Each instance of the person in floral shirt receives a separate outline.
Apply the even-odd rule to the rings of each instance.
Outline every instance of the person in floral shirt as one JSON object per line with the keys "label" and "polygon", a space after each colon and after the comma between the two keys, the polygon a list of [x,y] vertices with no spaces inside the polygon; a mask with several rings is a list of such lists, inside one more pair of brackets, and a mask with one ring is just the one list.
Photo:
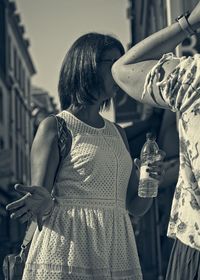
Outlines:
{"label": "person in floral shirt", "polygon": [[191,57],[176,57],[171,51],[186,38],[193,35],[200,26],[200,1],[190,14],[181,16],[175,23],[153,34],[134,46],[113,65],[112,70],[113,77],[119,86],[132,97],[141,102],[165,109],[169,109],[178,114],[178,122],[180,145],[180,163],[179,176],[174,196],[168,230],[168,236],[176,239],[171,254],[166,277],[167,280],[196,280],[200,279],[200,174],[200,54],[196,54]]}

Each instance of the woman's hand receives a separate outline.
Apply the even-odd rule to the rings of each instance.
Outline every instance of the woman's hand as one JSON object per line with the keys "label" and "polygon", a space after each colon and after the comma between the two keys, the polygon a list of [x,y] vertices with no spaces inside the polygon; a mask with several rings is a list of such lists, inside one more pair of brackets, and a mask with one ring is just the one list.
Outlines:
{"label": "woman's hand", "polygon": [[20,193],[25,194],[23,197],[11,203],[6,206],[6,209],[11,212],[10,218],[14,219],[19,218],[20,222],[24,223],[31,219],[36,219],[37,221],[38,227],[40,231],[42,228],[42,220],[43,216],[48,215],[51,211],[53,208],[53,200],[50,194],[44,187],[34,186],[28,187],[20,184],[16,184],[14,189]]}
{"label": "woman's hand", "polygon": [[[152,163],[149,163],[148,165],[148,169],[146,171],[149,173],[150,177],[154,178],[155,179],[161,183],[163,179],[165,174],[165,170],[164,159],[166,155],[164,151],[160,150],[159,149],[158,156],[158,160]],[[137,158],[135,159],[134,160],[134,164],[135,164],[137,168],[137,172],[136,173],[139,179],[139,172],[141,165],[141,161]]]}

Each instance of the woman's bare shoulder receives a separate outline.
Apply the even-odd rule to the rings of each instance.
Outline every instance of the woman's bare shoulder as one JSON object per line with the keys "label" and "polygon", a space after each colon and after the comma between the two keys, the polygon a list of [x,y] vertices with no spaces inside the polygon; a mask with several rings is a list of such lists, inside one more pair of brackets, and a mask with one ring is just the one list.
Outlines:
{"label": "woman's bare shoulder", "polygon": [[39,130],[41,131],[49,133],[57,133],[57,122],[55,116],[51,115],[47,117],[43,120],[41,122],[38,128],[38,132]]}
{"label": "woman's bare shoulder", "polygon": [[57,143],[58,136],[57,127],[57,122],[55,117],[53,116],[48,116],[48,117],[41,121],[37,130],[36,134],[34,138],[33,144],[36,145],[47,145],[51,146],[55,141]]}

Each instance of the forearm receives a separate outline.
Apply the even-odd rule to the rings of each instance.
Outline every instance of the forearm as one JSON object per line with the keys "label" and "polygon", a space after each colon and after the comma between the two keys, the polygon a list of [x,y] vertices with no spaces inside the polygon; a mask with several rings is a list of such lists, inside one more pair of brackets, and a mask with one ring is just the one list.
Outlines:
{"label": "forearm", "polygon": [[[183,41],[187,36],[185,32],[181,28],[179,23],[177,21],[171,25],[151,35],[137,44],[133,47],[121,58],[123,64],[130,64],[139,62],[147,60],[156,60],[160,59],[162,55],[168,52],[173,51],[175,47]],[[200,29],[200,18],[199,14],[200,6],[200,1],[194,8],[188,18],[188,22],[193,31]]]}
{"label": "forearm", "polygon": [[121,58],[121,62],[124,64],[130,64],[139,62],[147,60],[156,60],[160,59],[162,55],[173,50],[180,43],[186,38],[186,34],[182,31],[178,22],[175,22],[175,23],[151,35],[140,42],[134,46]]}
{"label": "forearm", "polygon": [[43,170],[43,172],[40,172],[39,169],[33,168],[33,164],[31,170],[31,186],[37,186],[44,187],[50,193],[51,193],[53,186],[54,179],[52,175],[53,174],[47,171],[48,170]]}

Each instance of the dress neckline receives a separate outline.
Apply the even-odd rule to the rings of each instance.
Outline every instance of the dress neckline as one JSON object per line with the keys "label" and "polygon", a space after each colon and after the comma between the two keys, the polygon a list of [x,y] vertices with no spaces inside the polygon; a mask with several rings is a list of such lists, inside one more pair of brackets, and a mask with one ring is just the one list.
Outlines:
{"label": "dress neckline", "polygon": [[104,125],[103,126],[99,128],[95,127],[92,126],[88,124],[81,120],[72,113],[69,111],[65,110],[65,112],[72,116],[74,119],[81,123],[85,126],[98,131],[105,129],[106,125],[106,121],[103,117]]}

